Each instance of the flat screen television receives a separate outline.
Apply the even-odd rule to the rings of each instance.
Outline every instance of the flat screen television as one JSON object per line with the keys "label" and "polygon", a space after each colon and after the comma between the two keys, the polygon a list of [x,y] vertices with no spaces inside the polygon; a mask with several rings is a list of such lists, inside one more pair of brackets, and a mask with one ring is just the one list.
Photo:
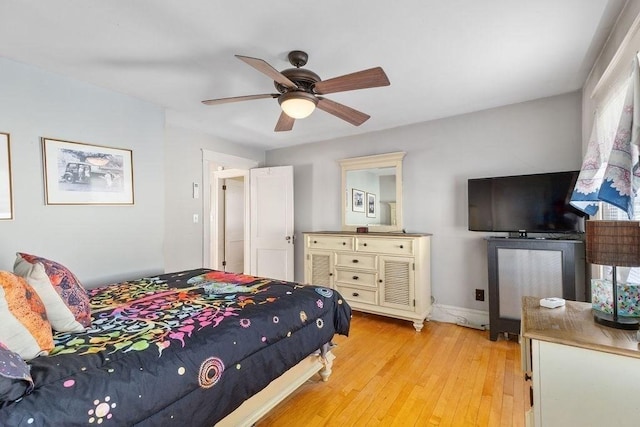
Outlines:
{"label": "flat screen television", "polygon": [[584,214],[570,205],[569,202],[579,171],[561,172],[473,179],[468,179],[468,226],[470,231],[501,232],[519,232],[521,236],[530,233],[584,233]]}

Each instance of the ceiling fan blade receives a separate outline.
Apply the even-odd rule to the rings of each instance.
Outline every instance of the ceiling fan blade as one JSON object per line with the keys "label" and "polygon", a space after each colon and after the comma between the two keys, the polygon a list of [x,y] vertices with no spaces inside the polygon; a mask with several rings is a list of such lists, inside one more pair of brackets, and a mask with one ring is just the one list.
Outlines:
{"label": "ceiling fan blade", "polygon": [[325,98],[320,98],[317,104],[317,108],[329,113],[350,123],[355,126],[359,126],[360,125],[370,118],[370,116],[347,106]]}
{"label": "ceiling fan blade", "polygon": [[345,91],[385,86],[390,85],[389,79],[381,67],[377,67],[321,81],[315,84],[314,91],[319,94],[326,94]]}
{"label": "ceiling fan blade", "polygon": [[286,113],[282,112],[274,130],[275,132],[288,131],[292,130],[295,120],[296,119],[289,117]]}
{"label": "ceiling fan blade", "polygon": [[298,87],[295,83],[274,68],[265,61],[261,59],[238,55],[234,55],[239,59],[271,78],[271,79],[284,86],[291,89],[297,89]]}
{"label": "ceiling fan blade", "polygon": [[281,94],[261,94],[257,95],[252,95],[232,97],[223,98],[207,100],[203,100],[202,103],[208,105],[216,105],[235,102],[250,100],[268,98],[278,98]]}

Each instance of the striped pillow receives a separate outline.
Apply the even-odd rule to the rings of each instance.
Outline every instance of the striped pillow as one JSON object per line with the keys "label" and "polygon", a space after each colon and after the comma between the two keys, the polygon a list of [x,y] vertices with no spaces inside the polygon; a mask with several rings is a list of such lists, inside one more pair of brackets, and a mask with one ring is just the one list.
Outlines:
{"label": "striped pillow", "polygon": [[54,347],[51,326],[47,319],[45,308],[37,293],[24,279],[5,271],[0,271],[0,342],[4,343],[8,349],[17,353],[25,360],[29,360],[41,355],[47,355]]}

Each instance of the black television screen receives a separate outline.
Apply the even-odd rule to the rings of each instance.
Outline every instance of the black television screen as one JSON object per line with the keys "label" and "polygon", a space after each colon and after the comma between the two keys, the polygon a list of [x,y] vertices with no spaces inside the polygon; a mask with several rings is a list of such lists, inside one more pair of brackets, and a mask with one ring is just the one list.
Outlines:
{"label": "black television screen", "polygon": [[480,231],[534,233],[577,233],[584,232],[584,214],[570,205],[569,202],[579,171],[564,172],[472,179],[468,179],[468,215],[469,231]]}

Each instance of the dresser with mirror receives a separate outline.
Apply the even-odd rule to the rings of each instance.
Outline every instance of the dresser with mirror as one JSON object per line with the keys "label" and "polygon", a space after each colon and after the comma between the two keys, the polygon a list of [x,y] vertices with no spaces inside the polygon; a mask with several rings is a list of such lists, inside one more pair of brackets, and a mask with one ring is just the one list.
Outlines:
{"label": "dresser with mirror", "polygon": [[431,310],[431,278],[430,257],[431,235],[426,233],[404,233],[402,217],[402,162],[405,152],[391,153],[340,160],[342,172],[342,231],[304,232],[304,252],[305,282],[328,287],[337,290],[355,310],[412,321],[416,331],[420,331]]}

